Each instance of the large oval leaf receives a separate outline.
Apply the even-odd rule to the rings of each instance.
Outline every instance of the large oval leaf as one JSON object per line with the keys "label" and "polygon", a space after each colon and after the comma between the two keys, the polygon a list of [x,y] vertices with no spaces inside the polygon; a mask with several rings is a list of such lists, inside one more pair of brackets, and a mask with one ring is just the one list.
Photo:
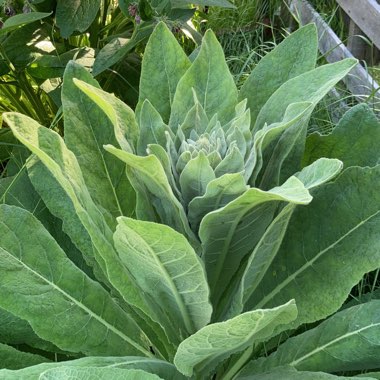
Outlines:
{"label": "large oval leaf", "polygon": [[60,33],[63,38],[67,38],[75,31],[84,32],[92,23],[96,16],[101,4],[101,0],[69,0],[71,1],[63,0],[57,0],[56,19],[57,25],[60,29]]}
{"label": "large oval leaf", "polygon": [[267,192],[254,188],[249,189],[243,194],[222,208],[206,215],[201,222],[199,233],[202,243],[203,258],[205,263],[209,283],[211,290],[211,297],[214,308],[218,305],[223,293],[229,286],[231,280],[245,255],[251,252],[272,220],[276,209],[280,202],[288,202],[298,204],[308,204],[312,198],[301,182],[292,176],[286,183]]}
{"label": "large oval leaf", "polygon": [[227,321],[213,324],[205,327],[182,342],[179,347],[174,360],[176,367],[184,374],[191,377],[194,371],[206,377],[208,373],[224,360],[234,353],[240,352],[253,344],[267,340],[274,334],[278,333],[283,329],[285,325],[295,319],[297,314],[297,309],[293,300],[286,304],[273,309],[259,310],[245,313]]}
{"label": "large oval leaf", "polygon": [[318,133],[311,134],[307,139],[305,153],[302,164],[306,165],[321,157],[340,158],[344,163],[345,167],[356,166],[376,166],[380,161],[380,156],[377,142],[380,142],[380,123],[376,116],[367,104],[363,103],[355,106],[346,113],[329,135],[321,135]]}
{"label": "large oval leaf", "polygon": [[177,343],[206,325],[210,320],[212,309],[208,301],[209,291],[204,270],[201,262],[191,246],[183,236],[165,225],[119,217],[118,226],[114,236],[115,244],[121,259],[127,267],[136,282],[143,293],[150,296],[155,305],[158,314],[164,316],[164,320],[160,321],[167,331],[174,331],[171,337]]}
{"label": "large oval leaf", "polygon": [[247,309],[255,307],[272,307],[292,298],[296,299],[299,315],[295,325],[317,321],[333,313],[342,305],[353,286],[359,282],[364,274],[380,267],[380,243],[378,237],[378,226],[380,222],[380,190],[379,186],[380,166],[373,168],[363,168],[355,167],[345,170],[335,182],[321,186],[312,192],[314,200],[308,207],[296,209],[281,247],[266,275],[246,305]]}
{"label": "large oval leaf", "polygon": [[55,369],[61,367],[79,368],[88,367],[132,369],[140,369],[150,373],[155,374],[166,380],[183,380],[186,378],[177,371],[173,364],[153,358],[135,357],[85,357],[80,359],[68,361],[51,363],[44,363],[15,371],[5,370],[0,370],[0,380],[39,380],[41,374],[50,369]]}
{"label": "large oval leaf", "polygon": [[152,356],[142,339],[144,335],[135,322],[116,304],[108,293],[97,283],[91,280],[68,259],[55,241],[35,217],[25,210],[12,206],[0,205],[0,233],[2,237],[0,244],[0,280],[2,292],[0,300],[0,305],[17,316],[28,321],[38,335],[64,350],[85,353],[89,355],[122,354],[140,354],[147,356]]}
{"label": "large oval leaf", "polygon": [[251,362],[247,368],[247,372],[263,372],[272,368],[288,364],[302,371],[318,371],[331,372],[354,371],[376,369],[380,367],[380,317],[379,313],[380,301],[374,300],[342,311],[329,318],[316,327],[288,340],[279,347],[277,351],[267,358]]}

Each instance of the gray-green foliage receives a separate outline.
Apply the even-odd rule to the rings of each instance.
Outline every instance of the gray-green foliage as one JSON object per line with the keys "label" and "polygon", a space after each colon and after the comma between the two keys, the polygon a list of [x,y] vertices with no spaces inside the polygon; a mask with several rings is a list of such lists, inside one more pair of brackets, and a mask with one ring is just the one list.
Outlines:
{"label": "gray-green foliage", "polygon": [[[348,112],[330,136],[306,135],[309,118],[318,101],[357,64],[351,59],[314,69],[317,48],[316,27],[308,25],[289,37],[259,64],[238,93],[214,33],[207,31],[197,58],[191,63],[164,24],[159,23],[149,41],[142,66],[141,89],[136,114],[113,95],[105,93],[83,67],[71,62],[65,72],[62,95],[65,130],[64,138],[23,115],[12,113],[3,116],[15,136],[31,153],[22,172],[14,173],[15,158],[8,165],[9,176],[0,180],[0,333],[1,379],[117,378],[178,380],[193,377],[197,379],[334,379],[337,372],[379,369],[379,301],[370,301],[339,312],[351,290],[367,272],[380,267],[378,228],[380,223],[379,152],[372,147],[379,145],[379,124],[367,106],[358,106]],[[303,324],[320,322],[326,321],[295,337],[284,339]],[[55,355],[68,361],[50,362]]]}

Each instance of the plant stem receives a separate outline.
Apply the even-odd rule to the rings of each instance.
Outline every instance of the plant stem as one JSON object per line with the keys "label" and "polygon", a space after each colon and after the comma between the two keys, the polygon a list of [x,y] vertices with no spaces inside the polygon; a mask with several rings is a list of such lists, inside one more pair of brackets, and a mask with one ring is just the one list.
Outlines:
{"label": "plant stem", "polygon": [[238,373],[246,363],[248,361],[252,354],[253,350],[253,345],[249,347],[248,347],[239,358],[227,371],[223,376],[223,380],[232,380]]}

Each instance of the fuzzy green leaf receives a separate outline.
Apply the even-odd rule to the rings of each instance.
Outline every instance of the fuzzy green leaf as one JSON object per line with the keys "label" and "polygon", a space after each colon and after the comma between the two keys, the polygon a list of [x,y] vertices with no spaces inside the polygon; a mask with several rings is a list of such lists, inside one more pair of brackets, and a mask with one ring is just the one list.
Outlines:
{"label": "fuzzy green leaf", "polygon": [[[286,380],[354,380],[358,378],[356,377],[336,376],[331,374],[320,372],[298,371],[294,368],[290,366],[283,367],[275,368],[274,369],[261,374],[250,373],[250,371],[242,371],[242,373],[237,376],[236,380],[279,380],[277,379]],[[364,374],[364,380],[373,380],[369,373],[368,376]]]}
{"label": "fuzzy green leaf", "polygon": [[328,182],[334,178],[342,171],[343,167],[343,162],[338,159],[331,158],[320,158],[315,161],[309,165],[305,167],[299,172],[294,175],[304,184],[307,189],[313,189],[324,184]]}
{"label": "fuzzy green leaf", "polygon": [[0,205],[0,233],[2,237],[0,245],[0,283],[2,292],[0,303],[2,307],[19,317],[28,321],[39,336],[53,343],[63,350],[85,353],[89,355],[122,354],[138,354],[146,356],[151,355],[142,340],[143,333],[134,322],[114,301],[100,285],[90,279],[71,262],[51,236],[34,216],[25,210],[12,206]]}
{"label": "fuzzy green leaf", "polygon": [[248,99],[247,106],[251,112],[251,121],[253,125],[261,109],[273,93],[284,83],[290,79],[313,69],[316,63],[318,48],[318,40],[316,28],[314,24],[310,24],[301,28],[292,34],[262,58],[252,71],[242,87],[239,94],[239,100]]}
{"label": "fuzzy green leaf", "polygon": [[204,216],[210,212],[222,207],[223,207],[236,198],[244,193],[248,188],[241,173],[236,173],[232,174],[226,174],[208,183],[205,195],[194,198],[188,205],[188,217],[193,229],[194,230],[198,230],[200,222]]}
{"label": "fuzzy green leaf", "polygon": [[45,362],[48,362],[49,360],[39,355],[34,354],[20,351],[10,346],[0,343],[0,369],[6,368],[11,370],[15,370]]}
{"label": "fuzzy green leaf", "polygon": [[101,90],[98,85],[93,85],[94,79],[88,83],[78,79],[73,79],[74,84],[92,100],[92,106],[103,111],[106,117],[105,123],[110,123],[112,127],[104,128],[104,132],[100,128],[98,132],[99,137],[98,139],[100,144],[101,137],[105,144],[108,136],[108,141],[116,140],[118,145],[123,149],[130,152],[134,152],[136,147],[139,135],[139,128],[136,121],[134,113],[130,107],[113,95]]}
{"label": "fuzzy green leaf", "polygon": [[288,364],[301,371],[312,371],[335,372],[377,369],[380,365],[380,317],[379,313],[380,301],[372,301],[341,311],[326,320],[316,327],[286,341],[271,355],[267,358],[251,362],[248,367],[257,372],[262,372],[274,367]]}
{"label": "fuzzy green leaf", "polygon": [[273,93],[259,112],[254,128],[255,131],[259,130],[264,127],[265,123],[270,124],[281,120],[288,106],[293,103],[300,102],[311,102],[315,105],[344,77],[349,73],[349,72],[357,63],[357,59],[346,59],[336,63],[324,65],[300,75],[287,81]]}
{"label": "fuzzy green leaf", "polygon": [[196,158],[192,159],[187,163],[180,176],[179,181],[181,188],[181,192],[184,200],[187,205],[193,198],[194,198],[205,194],[207,185],[213,180],[215,179],[215,174],[205,154],[201,151]]}
{"label": "fuzzy green leaf", "polygon": [[380,224],[380,193],[379,184],[380,166],[373,168],[364,168],[354,167],[346,170],[332,183],[321,186],[313,191],[313,201],[308,207],[296,209],[283,242],[277,255],[264,278],[246,306],[248,309],[254,307],[272,307],[292,298],[296,299],[299,313],[295,326],[305,323],[317,321],[333,313],[342,305],[353,286],[359,282],[364,274],[380,267],[380,249],[376,225]]}
{"label": "fuzzy green leaf", "polygon": [[292,176],[285,184],[266,192],[252,187],[242,195],[222,208],[206,215],[201,222],[199,233],[202,244],[202,249],[209,283],[211,290],[211,298],[215,307],[226,290],[233,276],[238,269],[242,259],[253,249],[272,220],[274,213],[280,202],[288,202],[298,204],[308,204],[312,198],[301,182]]}
{"label": "fuzzy green leaf", "polygon": [[69,366],[64,367],[54,368],[41,373],[39,380],[65,380],[69,379],[76,380],[101,379],[124,380],[126,379],[131,380],[157,380],[162,379],[158,376],[141,370],[133,369],[109,368],[92,368],[94,367],[73,368]]}
{"label": "fuzzy green leaf", "polygon": [[137,107],[137,114],[140,113],[139,108],[145,99],[148,99],[153,106],[160,114],[165,123],[168,123],[172,104],[178,82],[190,66],[190,61],[179,44],[176,39],[166,25],[161,21],[154,30],[145,49],[141,72],[139,100],[140,106]]}
{"label": "fuzzy green leaf", "polygon": [[237,102],[237,90],[232,76],[225,61],[223,51],[215,36],[211,30],[208,30],[203,39],[201,49],[197,57],[190,67],[180,80],[177,86],[172,105],[172,110],[169,123],[170,127],[174,132],[184,120],[187,113],[193,106],[194,102],[192,89],[194,89],[198,99],[205,111],[207,116],[211,118],[216,112],[222,124],[226,123],[231,119],[234,114],[234,109]]}
{"label": "fuzzy green leaf", "polygon": [[139,124],[140,134],[137,147],[137,151],[138,155],[143,156],[147,154],[147,148],[149,144],[157,144],[164,147],[166,143],[166,139],[165,132],[168,128],[163,121],[161,116],[158,112],[146,98],[141,106],[141,110],[139,120]]}
{"label": "fuzzy green leaf", "polygon": [[41,349],[47,351],[58,351],[58,348],[49,342],[45,341],[39,337],[37,335],[27,321],[20,318],[5,310],[0,308],[0,342],[2,343],[16,345],[24,344],[33,347]]}
{"label": "fuzzy green leaf", "polygon": [[60,33],[63,38],[68,38],[74,31],[85,32],[94,20],[99,10],[101,4],[101,0],[69,0],[71,1],[63,0],[57,0],[56,19],[57,25],[60,29]]}
{"label": "fuzzy green leaf", "polygon": [[[42,223],[62,248],[67,252],[67,256],[82,270],[91,275],[92,271],[86,264],[81,254],[64,231],[65,229],[61,221],[53,216],[49,211],[39,195],[34,188],[28,175],[31,172],[23,166],[15,176],[7,177],[0,179],[0,202],[20,207],[33,213]],[[38,185],[42,183],[46,187],[49,180],[49,174],[43,171],[42,175],[38,178],[44,177],[44,181],[37,180]],[[26,167],[30,168],[27,163]],[[49,189],[49,192],[53,191]]]}
{"label": "fuzzy green leaf", "polygon": [[200,330],[182,342],[177,351],[174,362],[179,371],[188,376],[192,376],[194,371],[204,376],[224,360],[233,354],[240,352],[252,345],[266,340],[274,334],[280,331],[288,323],[294,320],[297,315],[297,309],[293,300],[285,304],[274,309],[258,310],[245,313],[227,321],[209,325]]}
{"label": "fuzzy green leaf", "polygon": [[185,119],[181,125],[181,130],[186,139],[189,139],[192,131],[196,132],[199,136],[204,133],[209,123],[209,118],[208,118],[204,109],[197,98],[196,94],[194,92],[194,102],[195,102],[194,106],[190,109],[186,115]]}
{"label": "fuzzy green leaf", "polygon": [[74,155],[65,145],[61,137],[53,131],[41,126],[31,119],[23,115],[14,113],[8,113],[3,116],[17,138],[41,160],[37,165],[40,171],[47,173],[46,180],[50,186],[40,180],[43,176],[37,175],[34,184],[39,186],[38,190],[52,213],[63,219],[65,230],[79,248],[84,247],[83,253],[87,254],[86,260],[92,264],[96,275],[102,280],[111,283],[128,304],[135,306],[148,315],[152,315],[146,305],[141,295],[130,281],[127,271],[123,266],[113,246],[112,232],[106,223],[102,214],[93,201],[84,182],[79,165]]}
{"label": "fuzzy green leaf", "polygon": [[[125,175],[125,165],[104,150],[103,145],[108,143],[118,145],[115,137],[113,120],[110,120],[102,109],[80,89],[74,83],[73,78],[80,79],[94,86],[94,92],[100,86],[83,67],[71,60],[65,71],[62,92],[62,103],[64,115],[64,139],[67,146],[77,157],[84,179],[93,199],[104,211],[111,214],[113,222],[116,217],[122,215],[132,215],[134,199],[133,190]],[[112,96],[107,94],[108,103],[112,102]],[[124,135],[127,131],[121,129],[119,133]],[[122,107],[119,101],[118,106],[121,111]],[[109,108],[113,109],[110,103]]]}
{"label": "fuzzy green leaf", "polygon": [[[284,162],[287,157],[299,138],[301,137],[305,138],[307,129],[308,120],[313,108],[312,103],[308,102],[292,103],[287,108],[283,118],[280,122],[266,125],[254,135],[254,139],[253,148],[245,164],[245,178],[253,186],[260,182],[264,177],[267,187],[272,183],[279,184],[280,180],[280,175],[284,166]],[[300,170],[300,161],[298,167],[295,171]],[[277,154],[273,154],[276,149]]]}
{"label": "fuzzy green leaf", "polygon": [[[248,303],[252,308],[252,304],[249,299],[259,285],[278,251],[283,239],[288,226],[289,221],[293,213],[296,208],[296,204],[290,203],[282,209],[266,230],[255,248],[249,257],[243,273],[238,275],[240,284],[232,303],[228,315],[235,315],[245,310],[246,312],[250,308],[244,308],[244,304]],[[311,165],[303,169],[297,176],[308,190],[319,186],[329,181],[338,175],[342,169],[343,165],[341,161],[332,159],[320,159]]]}
{"label": "fuzzy green leaf", "polygon": [[54,369],[62,367],[70,366],[70,368],[96,367],[103,368],[140,369],[150,373],[155,374],[166,380],[183,380],[186,378],[177,371],[173,364],[152,358],[136,357],[130,356],[132,357],[85,357],[80,359],[68,361],[52,363],[46,363],[30,367],[16,371],[4,370],[0,370],[0,380],[38,380],[41,374],[50,369]]}
{"label": "fuzzy green leaf", "polygon": [[156,156],[151,155],[144,157],[137,156],[121,150],[110,145],[106,145],[105,149],[126,163],[128,167],[127,172],[130,181],[134,187],[139,197],[139,209],[136,210],[137,217],[140,219],[160,222],[172,227],[189,238],[192,244],[198,245],[197,239],[191,230],[189,226],[185,212],[182,205],[174,195],[167,178],[164,170],[160,162]]}
{"label": "fuzzy green leaf", "polygon": [[380,123],[371,109],[365,104],[359,104],[352,108],[347,112],[329,135],[323,136],[317,133],[313,133],[307,138],[306,143],[305,155],[303,159],[303,164],[306,165],[321,157],[338,158],[344,162],[345,167],[356,166],[376,166],[380,161],[380,155],[378,147],[374,142],[380,140]]}
{"label": "fuzzy green leaf", "polygon": [[160,321],[166,331],[175,331],[170,337],[177,344],[186,337],[208,324],[210,320],[212,309],[208,301],[209,291],[204,270],[200,260],[192,248],[184,237],[169,227],[160,224],[135,220],[121,217],[114,237],[116,247],[121,259],[128,268],[138,286],[145,295],[150,297],[155,306],[157,314],[164,317]]}
{"label": "fuzzy green leaf", "polygon": [[306,106],[310,103],[294,103],[289,106],[286,112],[296,106],[301,106],[301,112],[293,120],[289,122],[287,127],[278,139],[271,142],[270,146],[263,153],[263,169],[259,177],[260,184],[259,187],[265,190],[278,185],[295,173],[301,169],[301,160],[304,152],[304,148],[307,131],[308,121],[313,108],[312,106]]}

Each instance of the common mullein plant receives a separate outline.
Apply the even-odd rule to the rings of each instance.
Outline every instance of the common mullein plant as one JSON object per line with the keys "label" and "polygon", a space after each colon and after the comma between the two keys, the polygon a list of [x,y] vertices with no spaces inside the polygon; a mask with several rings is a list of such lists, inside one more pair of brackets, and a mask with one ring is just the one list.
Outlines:
{"label": "common mullein plant", "polygon": [[[151,36],[143,58],[139,102],[135,113],[112,94],[105,93],[83,67],[71,61],[65,72],[62,93],[65,138],[20,113],[5,113],[5,122],[25,148],[7,164],[7,177],[0,181],[0,366],[0,379],[220,379],[303,379],[333,379],[380,368],[380,302],[375,296],[367,302],[346,302],[352,288],[370,271],[380,268],[380,170],[379,161],[380,123],[365,104],[350,109],[330,135],[306,134],[309,118],[318,101],[353,68],[357,61],[349,59],[315,68],[317,52],[316,26],[308,25],[292,34],[261,60],[238,93],[213,31],[206,32],[198,55],[191,62],[164,23],[159,23]],[[28,156],[22,171],[15,170],[22,156]],[[379,378],[378,372],[364,374],[363,380]]]}

